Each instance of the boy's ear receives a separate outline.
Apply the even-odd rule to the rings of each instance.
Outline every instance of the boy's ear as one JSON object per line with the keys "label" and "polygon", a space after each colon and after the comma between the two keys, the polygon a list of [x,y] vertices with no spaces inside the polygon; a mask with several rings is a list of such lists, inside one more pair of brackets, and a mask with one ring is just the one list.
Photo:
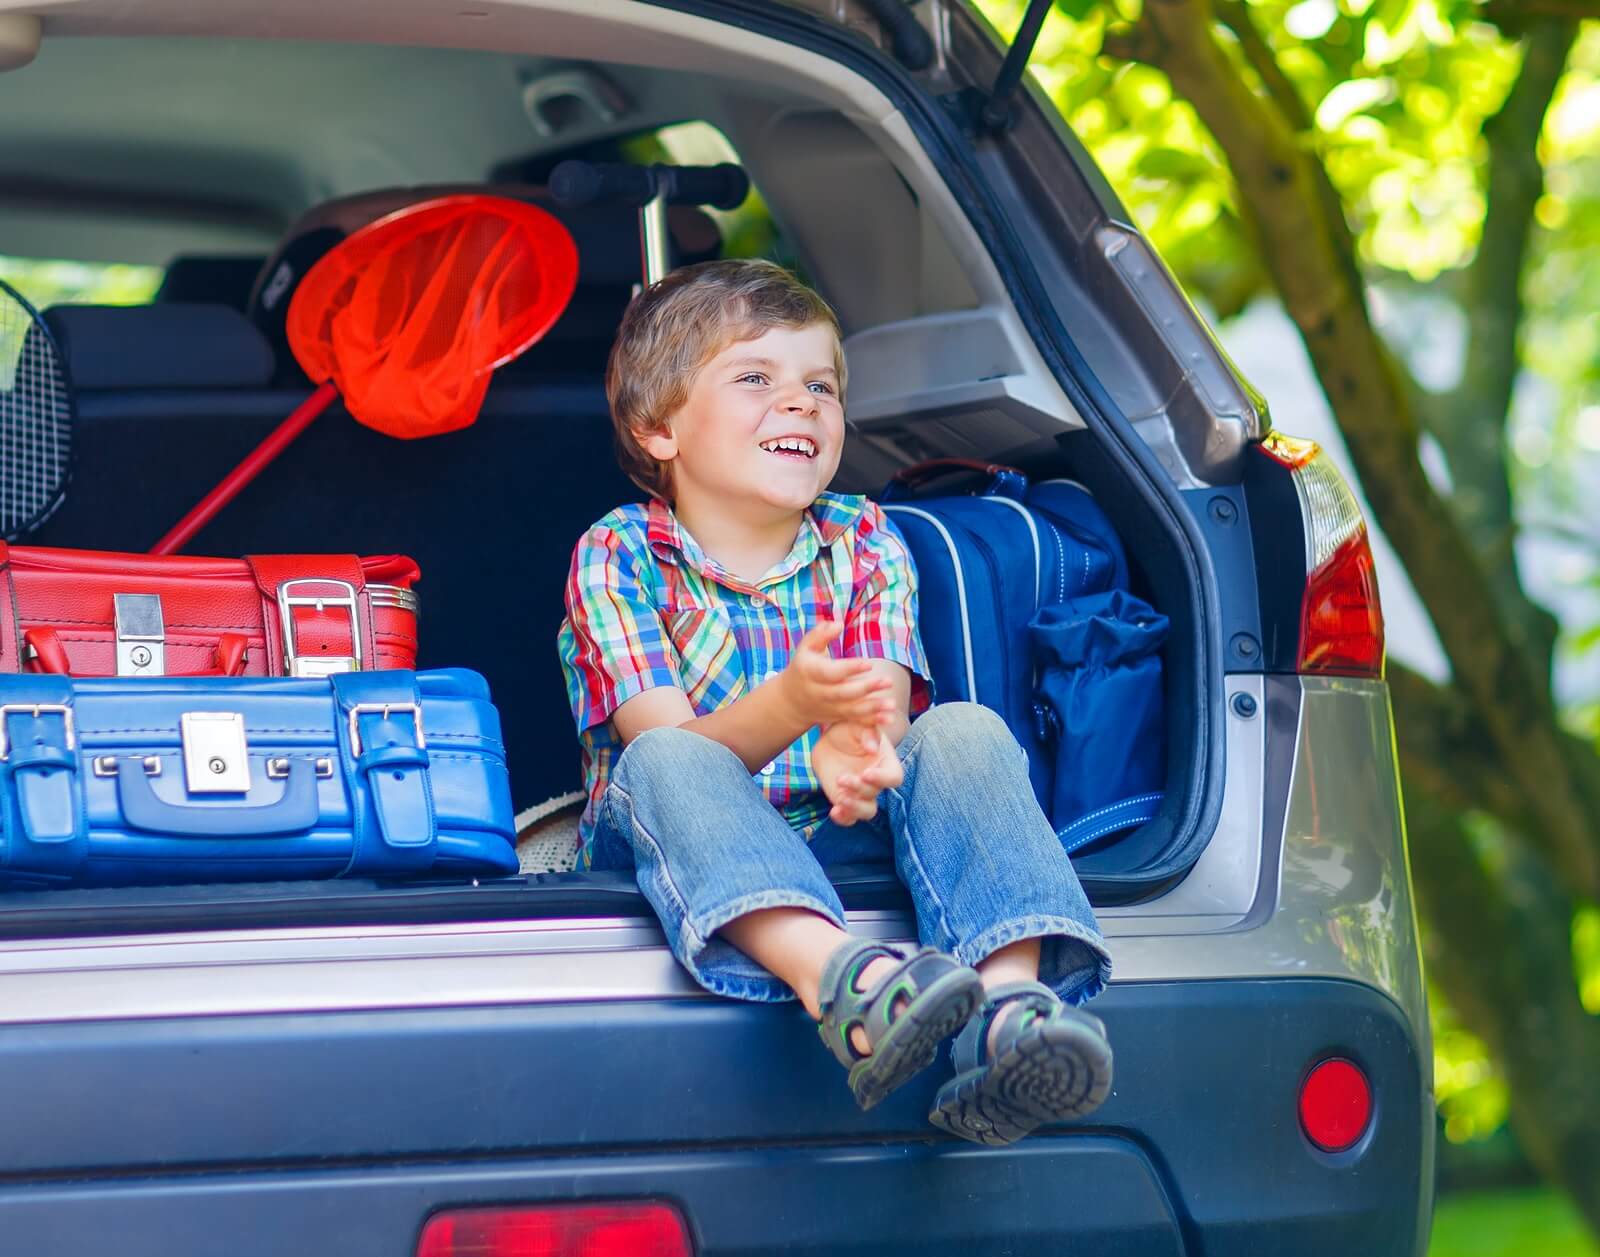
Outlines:
{"label": "boy's ear", "polygon": [[634,436],[641,448],[654,460],[662,463],[671,461],[678,453],[678,444],[671,430],[667,428],[642,433],[635,430]]}

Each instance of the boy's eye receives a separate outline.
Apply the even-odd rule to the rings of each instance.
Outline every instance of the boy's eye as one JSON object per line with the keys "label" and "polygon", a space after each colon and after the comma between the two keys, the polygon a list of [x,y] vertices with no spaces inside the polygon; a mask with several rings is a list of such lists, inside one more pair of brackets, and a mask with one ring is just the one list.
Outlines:
{"label": "boy's eye", "polygon": [[824,381],[813,381],[807,386],[811,391],[819,393],[823,395],[831,395],[834,391],[831,385]]}
{"label": "boy's eye", "polygon": [[748,372],[737,378],[737,382],[744,383],[764,384],[768,381],[763,374],[756,372]]}

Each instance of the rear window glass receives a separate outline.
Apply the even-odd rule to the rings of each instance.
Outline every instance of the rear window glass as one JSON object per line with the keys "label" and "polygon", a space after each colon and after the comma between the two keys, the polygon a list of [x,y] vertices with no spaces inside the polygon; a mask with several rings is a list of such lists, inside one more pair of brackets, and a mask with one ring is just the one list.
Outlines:
{"label": "rear window glass", "polygon": [[[35,259],[0,256],[0,279],[8,283],[39,311],[63,303],[98,304],[141,304],[150,301],[162,280],[161,267]],[[11,389],[28,323],[26,318],[0,318],[0,389]]]}

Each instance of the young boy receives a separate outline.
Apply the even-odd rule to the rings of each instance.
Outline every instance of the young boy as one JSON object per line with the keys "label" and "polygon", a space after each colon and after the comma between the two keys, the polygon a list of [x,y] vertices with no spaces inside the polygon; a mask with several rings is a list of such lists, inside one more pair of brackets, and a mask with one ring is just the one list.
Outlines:
{"label": "young boy", "polygon": [[[1099,1020],[1073,1007],[1100,991],[1110,960],[1075,872],[1031,792],[1024,753],[998,716],[972,703],[929,704],[911,557],[876,503],[826,491],[843,452],[845,371],[837,318],[816,293],[770,262],[724,261],[683,268],[650,287],[627,308],[606,376],[621,464],[652,500],[611,511],[577,543],[559,646],[582,745],[589,796],[581,827],[584,866],[634,869],[680,963],[711,992],[765,1002],[798,997],[843,1066],[858,1104],[868,1109],[930,1062],[953,1033],[956,1076],[939,1091],[929,1120],[975,1143],[1007,1144],[1045,1123],[1091,1112],[1110,1090],[1113,1057]],[[853,938],[825,867],[891,858],[915,905],[921,949]]]}

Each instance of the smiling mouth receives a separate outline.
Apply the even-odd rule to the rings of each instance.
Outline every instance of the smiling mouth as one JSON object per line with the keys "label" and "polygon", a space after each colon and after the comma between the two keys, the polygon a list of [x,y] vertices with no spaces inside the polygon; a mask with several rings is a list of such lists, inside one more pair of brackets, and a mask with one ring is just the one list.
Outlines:
{"label": "smiling mouth", "polygon": [[817,444],[808,437],[798,436],[788,436],[759,443],[761,449],[780,457],[809,461],[817,456]]}

